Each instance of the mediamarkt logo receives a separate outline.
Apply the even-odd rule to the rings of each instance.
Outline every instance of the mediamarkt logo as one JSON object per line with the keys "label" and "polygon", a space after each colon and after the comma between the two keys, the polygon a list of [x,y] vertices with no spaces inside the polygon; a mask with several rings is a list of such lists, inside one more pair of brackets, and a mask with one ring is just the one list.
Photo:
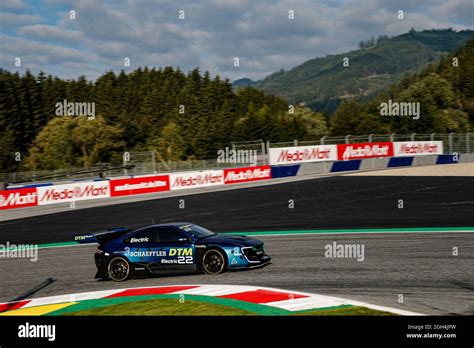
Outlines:
{"label": "mediamarkt logo", "polygon": [[214,175],[213,175],[209,173],[209,174],[202,175],[200,174],[186,178],[181,176],[180,177],[176,177],[173,183],[173,187],[199,186],[200,185],[213,184],[222,183],[223,179],[222,174]]}
{"label": "mediamarkt logo", "polygon": [[36,201],[36,193],[28,193],[24,195],[21,195],[20,192],[14,192],[16,193],[11,193],[6,195],[0,194],[0,207],[5,207],[10,206],[21,205],[34,204]]}
{"label": "mediamarkt logo", "polygon": [[136,184],[126,184],[113,187],[115,191],[119,191],[132,190],[139,189],[158,188],[163,187],[167,185],[167,181],[162,181],[157,180],[153,181],[143,182]]}
{"label": "mediamarkt logo", "polygon": [[343,154],[343,159],[350,158],[367,157],[376,156],[374,157],[389,156],[390,146],[386,145],[387,146],[380,146],[376,144],[374,145],[355,146],[349,145],[347,146]]}
{"label": "mediamarkt logo", "polygon": [[407,144],[402,144],[399,151],[398,150],[398,154],[407,154],[428,153],[437,153],[439,152],[439,148],[438,144],[433,144],[420,143],[411,145]]}
{"label": "mediamarkt logo", "polygon": [[271,169],[264,169],[256,168],[254,169],[248,169],[244,171],[241,171],[238,173],[235,172],[240,170],[236,169],[238,170],[232,170],[228,172],[225,178],[225,181],[238,181],[254,179],[266,178],[270,178]]}
{"label": "mediamarkt logo", "polygon": [[54,187],[46,190],[44,194],[40,198],[40,202],[47,201],[70,200],[74,198],[78,199],[86,197],[91,197],[108,196],[108,185],[103,185],[99,187],[96,187],[92,185],[88,185],[82,188],[79,186],[70,189],[66,188],[60,191],[56,191]]}
{"label": "mediamarkt logo", "polygon": [[317,160],[330,159],[331,151],[329,148],[326,149],[314,148],[312,150],[306,149],[302,151],[298,150],[294,152],[290,152],[289,150],[285,150],[281,151],[277,161],[279,162],[283,162],[308,161]]}

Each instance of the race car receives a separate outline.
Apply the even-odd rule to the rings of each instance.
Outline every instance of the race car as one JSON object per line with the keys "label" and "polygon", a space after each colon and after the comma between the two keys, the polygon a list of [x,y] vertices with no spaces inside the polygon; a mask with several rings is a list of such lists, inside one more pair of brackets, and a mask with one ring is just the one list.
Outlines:
{"label": "race car", "polygon": [[157,224],[134,230],[125,228],[114,228],[95,233],[75,236],[75,241],[82,243],[99,243],[94,256],[97,269],[96,278],[108,278],[119,282],[131,278],[135,278],[155,274],[190,272],[195,272],[211,274],[218,274],[228,270],[253,268],[264,266],[272,260],[264,251],[264,243],[257,239],[244,236],[214,233],[203,227],[190,223],[168,223],[166,224]]}

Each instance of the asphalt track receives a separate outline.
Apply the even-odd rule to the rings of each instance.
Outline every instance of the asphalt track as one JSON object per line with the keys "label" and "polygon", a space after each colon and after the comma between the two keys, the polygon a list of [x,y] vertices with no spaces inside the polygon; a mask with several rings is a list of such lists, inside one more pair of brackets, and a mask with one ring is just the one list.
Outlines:
{"label": "asphalt track", "polygon": [[[0,242],[31,243],[46,243],[72,241],[74,234],[95,232],[105,228],[127,226],[136,228],[156,222],[188,221],[203,225],[217,232],[240,231],[257,231],[315,229],[421,227],[439,227],[474,226],[474,177],[356,177],[340,176],[255,187],[160,199],[67,211],[60,214],[51,214],[0,222]],[[184,210],[179,207],[179,199],[184,199]],[[399,199],[403,199],[403,209],[399,209]],[[294,209],[289,208],[290,200],[294,201]]]}
{"label": "asphalt track", "polygon": [[[94,280],[93,245],[45,249],[40,250],[38,262],[22,259],[0,259],[0,272],[3,278],[0,290],[0,301],[7,301],[28,291],[49,277],[57,278],[56,282],[35,294],[35,297],[122,287],[192,283],[245,284],[284,288],[336,296],[428,314],[474,314],[474,235],[470,233],[425,233],[381,234],[311,235],[288,235],[258,237],[265,241],[267,251],[273,258],[273,263],[266,267],[249,271],[231,272],[216,276],[194,275],[148,278],[119,283]],[[135,227],[146,225],[153,219],[157,222],[185,220],[202,224],[217,231],[242,231],[355,228],[435,227],[474,226],[474,179],[465,177],[332,177],[276,185],[185,196],[185,209],[178,208],[179,197],[79,210],[4,222],[0,223],[1,240],[19,243],[43,243],[68,241],[74,233],[89,232],[108,227],[125,225]],[[325,245],[334,242],[363,244],[365,248],[365,260],[328,258],[324,256]],[[453,247],[459,247],[459,256],[452,256]],[[399,199],[403,199],[404,209],[399,209],[397,205]],[[288,200],[294,200],[294,209],[288,209]],[[400,293],[404,295],[404,304],[398,303]]]}
{"label": "asphalt track", "polygon": [[[36,286],[50,276],[58,280],[32,297],[38,297],[116,288],[181,284],[231,284],[265,286],[330,295],[427,314],[442,315],[457,314],[474,315],[474,273],[473,269],[474,239],[470,233],[441,233],[419,234],[347,235],[314,235],[261,237],[269,254],[273,256],[272,264],[260,269],[230,272],[215,276],[200,274],[133,279],[126,282],[100,281],[93,279],[96,270],[93,261],[94,245],[40,249],[37,263],[24,259],[8,259],[0,261],[2,273],[2,285],[0,289],[0,301],[8,301]],[[364,245],[365,255],[364,261],[360,262],[355,259],[325,258],[325,244],[338,243],[359,243]],[[459,246],[459,256],[452,256],[452,246]],[[399,294],[404,294],[404,304],[398,304]]]}

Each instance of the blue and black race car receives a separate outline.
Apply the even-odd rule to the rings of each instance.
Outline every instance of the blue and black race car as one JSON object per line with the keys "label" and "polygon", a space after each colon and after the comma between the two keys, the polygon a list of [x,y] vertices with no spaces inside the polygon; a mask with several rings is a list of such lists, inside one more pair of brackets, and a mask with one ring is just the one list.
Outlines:
{"label": "blue and black race car", "polygon": [[95,255],[95,262],[98,270],[95,278],[110,278],[115,281],[123,281],[131,277],[138,277],[153,274],[188,272],[204,272],[210,274],[218,274],[228,270],[259,267],[269,263],[271,259],[264,251],[264,244],[260,240],[250,237],[225,234],[217,234],[197,225],[189,223],[170,223],[166,224],[158,224],[135,230],[120,228],[111,229],[92,234],[75,236],[75,240],[80,243],[99,243]]}

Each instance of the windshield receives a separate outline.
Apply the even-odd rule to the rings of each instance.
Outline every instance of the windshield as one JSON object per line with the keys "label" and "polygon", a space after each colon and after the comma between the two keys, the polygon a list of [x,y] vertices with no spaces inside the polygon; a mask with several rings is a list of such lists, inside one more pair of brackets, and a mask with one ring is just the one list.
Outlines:
{"label": "windshield", "polygon": [[200,239],[206,237],[214,235],[216,235],[217,234],[204,228],[200,226],[192,224],[188,224],[186,225],[179,226],[180,229],[186,232],[196,239]]}

